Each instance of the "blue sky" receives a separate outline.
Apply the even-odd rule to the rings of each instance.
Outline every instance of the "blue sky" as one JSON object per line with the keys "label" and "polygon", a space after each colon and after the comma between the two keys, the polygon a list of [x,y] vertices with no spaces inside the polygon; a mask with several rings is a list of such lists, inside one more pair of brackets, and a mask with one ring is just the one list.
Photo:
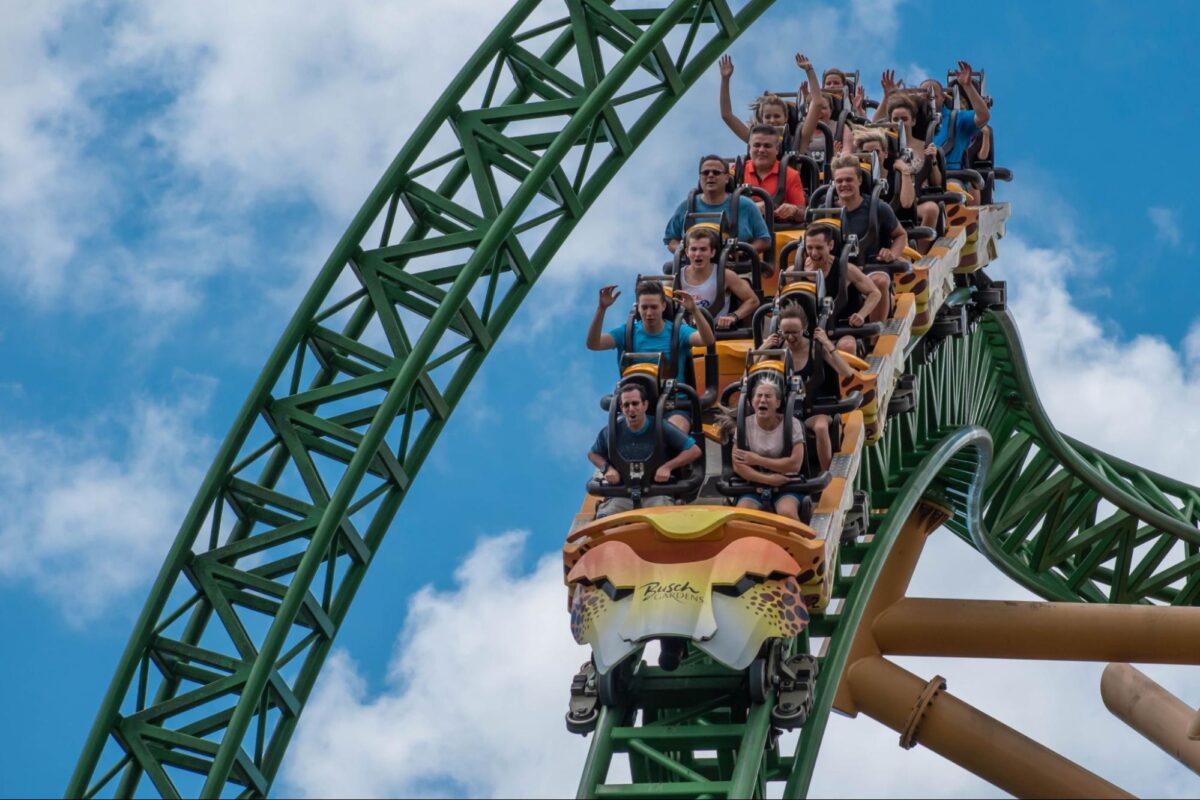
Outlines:
{"label": "blue sky", "polygon": [[[0,633],[9,646],[0,671],[8,719],[0,749],[0,795],[60,795],[143,598],[202,474],[304,287],[414,123],[499,14],[481,0],[341,4],[298,14],[293,5],[74,3],[7,4],[0,44],[0,265],[0,497],[7,511],[0,525]],[[603,421],[594,401],[612,379],[613,361],[581,347],[596,288],[661,263],[661,222],[694,179],[694,155],[738,148],[717,117],[715,69],[676,109],[593,210],[516,318],[438,443],[359,593],[309,716],[360,746],[343,752],[303,725],[280,785],[288,792],[439,793],[571,792],[582,750],[562,732],[559,714],[572,668],[585,657],[570,642],[553,560],[588,473],[581,453]],[[1189,4],[1002,4],[967,11],[963,4],[863,0],[843,7],[781,2],[735,49],[734,103],[740,106],[760,89],[795,86],[791,53],[800,48],[822,67],[860,65],[875,96],[879,69],[893,65],[913,83],[964,58],[987,69],[999,159],[1018,175],[1006,192],[1015,210],[996,274],[1008,279],[1044,401],[1060,427],[1107,449],[1195,483],[1200,351],[1193,292],[1179,277],[1194,254],[1196,202],[1186,172],[1190,135],[1197,127]],[[1181,769],[1117,725],[1120,751],[1051,718],[1068,699],[1091,730],[1113,725],[1098,701],[1098,671],[958,665],[950,690],[1047,741],[1135,792],[1194,796]],[[494,676],[495,709],[481,748],[493,761],[451,777],[437,762],[439,718],[457,707],[427,704],[447,671],[482,654],[520,674]],[[833,734],[878,750],[879,775],[862,776],[830,754],[823,789],[904,796],[926,783],[905,783],[923,770],[946,796],[986,791],[923,750],[900,754],[892,735],[866,720],[834,723]],[[925,594],[1019,596],[974,555],[944,535],[917,580]],[[1019,676],[1042,699],[1010,708],[1002,688]],[[1195,703],[1200,683],[1163,670],[1154,674]],[[494,628],[465,613],[474,603],[499,615]],[[1178,434],[1162,443],[1155,420],[1169,420]],[[1113,753],[1142,753],[1141,765],[1126,768]],[[364,747],[362,730],[400,750]],[[431,732],[429,742],[405,739],[417,727]],[[523,736],[538,746],[526,753],[511,742]]]}

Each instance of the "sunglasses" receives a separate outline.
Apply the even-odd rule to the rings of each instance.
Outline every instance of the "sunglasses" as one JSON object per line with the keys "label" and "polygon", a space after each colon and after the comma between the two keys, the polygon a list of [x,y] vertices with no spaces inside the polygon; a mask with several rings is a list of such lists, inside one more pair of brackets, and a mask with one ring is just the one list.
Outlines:
{"label": "sunglasses", "polygon": [[723,170],[701,170],[700,173],[701,176],[708,176],[712,175],[717,176],[725,174]]}

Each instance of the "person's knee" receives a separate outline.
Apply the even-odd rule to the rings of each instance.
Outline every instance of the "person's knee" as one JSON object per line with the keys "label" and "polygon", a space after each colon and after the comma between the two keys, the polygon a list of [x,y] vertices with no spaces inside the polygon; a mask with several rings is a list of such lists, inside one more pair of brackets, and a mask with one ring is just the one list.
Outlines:
{"label": "person's knee", "polygon": [[891,282],[889,276],[883,272],[873,272],[868,274],[870,279],[882,292],[887,293],[891,287]]}
{"label": "person's knee", "polygon": [[691,423],[687,416],[683,414],[678,413],[669,415],[667,421],[674,426],[685,433],[689,433],[691,428]]}
{"label": "person's knee", "polygon": [[836,346],[838,350],[855,356],[857,350],[855,337],[845,336],[839,339]]}
{"label": "person's knee", "polygon": [[743,497],[737,502],[736,507],[750,509],[758,509],[759,505],[757,501],[748,497]]}
{"label": "person's knee", "polygon": [[780,515],[788,517],[798,521],[799,519],[799,505],[795,498],[789,496],[780,498],[775,502],[775,512]]}
{"label": "person's knee", "polygon": [[827,416],[823,415],[818,415],[809,418],[806,423],[811,430],[816,434],[820,434],[827,433],[829,428],[829,420]]}

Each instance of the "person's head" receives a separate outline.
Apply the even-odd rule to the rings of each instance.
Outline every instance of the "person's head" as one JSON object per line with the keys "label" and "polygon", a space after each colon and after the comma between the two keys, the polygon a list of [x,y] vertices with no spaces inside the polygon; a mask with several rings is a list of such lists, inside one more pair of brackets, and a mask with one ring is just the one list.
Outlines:
{"label": "person's head", "polygon": [[721,244],[720,234],[712,228],[704,226],[695,226],[688,230],[684,237],[685,254],[690,264],[696,266],[706,266],[712,262],[720,248]]}
{"label": "person's head", "polygon": [[837,236],[834,228],[827,224],[816,223],[808,226],[804,238],[805,254],[818,266],[823,266],[831,264]]}
{"label": "person's head", "polygon": [[786,101],[772,93],[765,93],[756,100],[754,106],[754,115],[756,123],[768,125],[777,128],[786,127],[788,120],[788,111]]}
{"label": "person's head", "polygon": [[751,404],[757,416],[762,417],[772,417],[777,415],[783,402],[783,395],[782,386],[772,378],[764,377],[757,382],[751,396]]}
{"label": "person's head", "polygon": [[841,92],[846,85],[846,75],[842,70],[835,68],[829,68],[824,73],[822,77],[823,88],[830,91]]}
{"label": "person's head", "polygon": [[776,128],[765,124],[757,124],[750,129],[748,141],[749,155],[761,177],[762,168],[770,168],[778,158],[780,135]]}
{"label": "person's head", "polygon": [[632,430],[640,430],[645,421],[648,405],[648,400],[644,387],[634,381],[626,384],[621,388],[618,401],[621,414],[625,417],[627,423]]}
{"label": "person's head", "polygon": [[844,154],[835,158],[831,164],[834,188],[842,205],[846,205],[860,197],[862,177],[860,173],[860,164],[858,158],[851,154]]}
{"label": "person's head", "polygon": [[952,100],[952,96],[947,93],[941,83],[935,79],[930,78],[925,80],[920,83],[919,88],[924,91],[932,93],[936,103],[943,105],[949,104]]}
{"label": "person's head", "polygon": [[903,125],[907,132],[911,135],[913,126],[918,114],[918,105],[911,97],[897,93],[889,100],[888,109],[889,121]]}
{"label": "person's head", "polygon": [[730,179],[729,172],[729,166],[725,159],[717,155],[710,154],[701,158],[699,166],[699,182],[701,190],[706,194],[715,195],[719,194],[723,195],[726,191],[726,187]]}
{"label": "person's head", "polygon": [[888,154],[888,143],[886,135],[883,131],[877,128],[857,128],[854,132],[854,147],[856,152],[877,152],[881,165]]}
{"label": "person's head", "polygon": [[794,303],[787,306],[780,311],[777,329],[786,347],[791,350],[795,350],[805,343],[809,324],[807,315],[801,306]]}
{"label": "person's head", "polygon": [[662,284],[654,280],[644,280],[637,285],[636,292],[636,301],[638,314],[642,321],[644,329],[654,334],[663,328],[663,316],[666,306],[666,297]]}

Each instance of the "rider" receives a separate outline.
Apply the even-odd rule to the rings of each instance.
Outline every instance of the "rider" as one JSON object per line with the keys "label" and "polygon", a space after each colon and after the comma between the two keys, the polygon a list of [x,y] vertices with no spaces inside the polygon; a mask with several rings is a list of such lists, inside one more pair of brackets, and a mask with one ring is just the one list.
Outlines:
{"label": "rider", "polygon": [[[633,353],[664,353],[669,359],[674,321],[663,319],[667,305],[664,289],[659,281],[643,280],[636,288],[636,300],[639,319],[635,320],[633,334]],[[698,312],[695,299],[685,291],[676,291],[673,298],[682,304],[695,322],[696,328],[682,323],[678,336],[677,367],[676,381],[683,383],[685,374],[685,359],[692,358],[691,347],[696,346],[710,346],[715,344],[715,336],[704,315]],[[625,347],[625,326],[616,327],[607,332],[602,331],[605,313],[621,294],[614,284],[602,288],[599,293],[598,306],[588,331],[586,345],[591,351],[618,350],[618,364]],[[690,413],[683,409],[676,409],[667,420],[684,432],[691,429]]]}
{"label": "rider", "polygon": [[737,506],[771,511],[799,522],[799,511],[803,498],[799,495],[777,489],[803,468],[804,437],[796,436],[790,452],[785,452],[783,413],[783,388],[778,382],[764,377],[757,383],[750,399],[754,413],[745,417],[746,450],[734,445],[732,453],[733,470],[742,479],[766,488],[765,491],[746,495],[739,499]]}
{"label": "rider", "polygon": [[[779,158],[779,136],[776,130],[768,125],[759,124],[750,129],[749,142],[749,161],[745,164],[744,179],[745,183],[762,189],[773,197],[778,190],[781,166]],[[800,175],[794,168],[788,167],[784,179],[783,202],[774,207],[774,219],[780,222],[803,222],[805,213],[806,200]],[[763,210],[762,201],[754,199],[756,206]]]}
{"label": "rider", "polygon": [[971,80],[972,68],[968,62],[959,60],[955,80],[970,105],[970,110],[959,110],[955,113],[954,136],[952,147],[946,148],[950,134],[950,123],[952,96],[946,92],[936,79],[927,79],[920,84],[921,88],[931,91],[942,109],[942,122],[934,138],[934,144],[944,151],[947,169],[962,169],[963,156],[972,140],[987,125],[990,118],[990,110]]}
{"label": "rider", "polygon": [[[866,201],[861,192],[862,180],[859,161],[856,156],[847,154],[838,157],[832,162],[834,188],[837,194],[838,202],[846,211],[847,227],[843,232],[843,236],[857,235],[860,247],[865,247],[870,225],[871,204]],[[875,245],[877,252],[859,253],[869,262],[890,263],[900,259],[907,244],[907,235],[889,204],[881,203],[878,209],[878,240]],[[889,283],[887,276],[883,275],[884,283]]]}
{"label": "rider", "polygon": [[[809,321],[802,307],[795,305],[790,305],[780,310],[776,332],[764,339],[762,349],[775,349],[786,348],[790,353],[792,369],[807,384],[812,376],[814,368],[811,358],[811,343],[805,334],[809,327]],[[851,377],[854,372],[838,350],[833,347],[824,329],[818,325],[813,332],[813,340],[821,346],[824,362],[831,369],[825,370],[823,384],[815,390],[816,396],[821,399],[839,396],[838,379]],[[829,469],[832,459],[832,443],[830,435],[831,417],[827,414],[810,414],[804,420],[806,427],[814,433],[818,462],[822,471]]]}
{"label": "rider", "polygon": [[[750,319],[759,304],[758,298],[747,281],[727,267],[724,271],[725,297],[717,298],[717,266],[714,261],[720,246],[720,235],[715,229],[705,226],[695,226],[685,234],[685,251],[688,261],[680,274],[680,285],[684,291],[695,299],[697,306],[707,309],[713,318],[717,329],[730,329],[744,326]],[[730,310],[730,293],[741,302],[736,309]]]}
{"label": "rider", "polygon": [[[695,213],[731,212],[730,175],[729,166],[725,159],[715,155],[706,155],[701,160],[699,169],[700,177],[700,195],[695,198]],[[757,207],[748,197],[740,197],[737,210],[738,224],[737,236],[739,240],[750,243],[760,256],[769,248],[771,241],[769,232]],[[686,218],[689,211],[686,199],[679,205],[667,224],[663,240],[672,254],[676,252],[682,241]]]}
{"label": "rider", "polygon": [[[617,419],[614,434],[615,446],[622,459],[627,462],[647,461],[653,454],[655,443],[655,418],[648,413],[648,401],[645,387],[631,382],[621,389],[617,398],[621,414]],[[662,430],[664,445],[670,458],[657,468],[653,478],[655,483],[665,483],[671,480],[673,471],[688,465],[701,456],[701,450],[691,436],[672,425],[664,425]],[[587,456],[589,460],[603,475],[606,483],[618,486],[621,482],[621,474],[609,463],[608,430],[606,426],[599,433]],[[596,516],[598,518],[633,509],[633,500],[627,497],[608,497],[597,503]],[[642,507],[665,506],[673,504],[672,498],[665,496],[647,496],[642,501]]]}
{"label": "rider", "polygon": [[[851,296],[847,300],[844,308],[853,309],[848,318],[848,324],[852,327],[860,327],[866,322],[884,322],[890,306],[885,302],[890,284],[886,275],[880,273],[864,274],[860,268],[853,264],[848,264],[847,280]],[[836,230],[823,222],[808,226],[804,240],[805,256],[804,269],[808,271],[819,271],[827,281],[835,259]],[[838,349],[854,354],[857,348],[855,337],[844,336],[837,343]]]}

